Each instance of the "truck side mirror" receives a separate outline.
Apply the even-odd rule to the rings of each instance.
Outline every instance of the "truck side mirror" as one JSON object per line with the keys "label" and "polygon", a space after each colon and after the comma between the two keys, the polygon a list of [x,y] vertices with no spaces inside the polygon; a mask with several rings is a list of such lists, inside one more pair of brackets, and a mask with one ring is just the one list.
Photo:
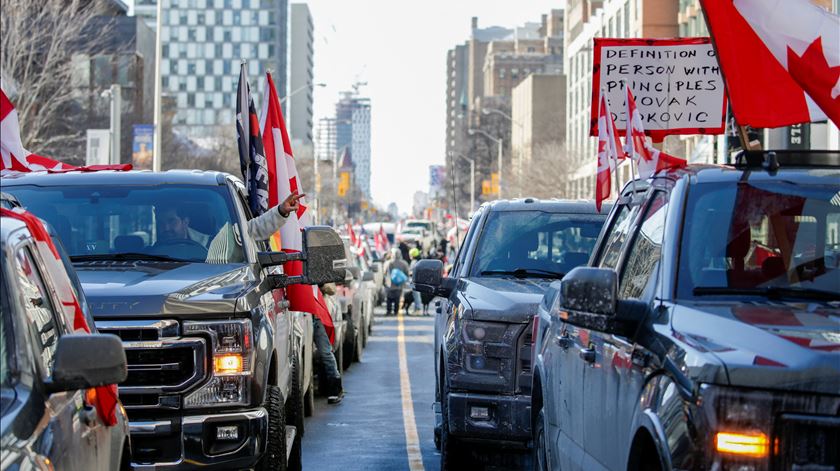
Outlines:
{"label": "truck side mirror", "polygon": [[46,385],[49,392],[69,391],[123,382],[127,377],[127,361],[123,345],[118,336],[110,334],[71,334],[61,336],[58,340],[54,357],[53,375]]}
{"label": "truck side mirror", "polygon": [[335,230],[327,226],[311,226],[304,229],[303,240],[305,258],[303,262],[303,273],[307,284],[321,284],[333,282],[344,282],[348,263],[343,242]]}
{"label": "truck side mirror", "polygon": [[443,277],[443,262],[435,259],[425,259],[417,262],[414,269],[413,278],[413,289],[421,293],[444,297],[448,297],[454,289],[454,279]]}
{"label": "truck side mirror", "polygon": [[560,301],[551,314],[570,324],[600,332],[625,336],[634,336],[649,312],[649,307],[645,302],[633,299],[618,300],[618,277],[615,271],[607,268],[577,267],[569,272],[560,282],[559,291]]}

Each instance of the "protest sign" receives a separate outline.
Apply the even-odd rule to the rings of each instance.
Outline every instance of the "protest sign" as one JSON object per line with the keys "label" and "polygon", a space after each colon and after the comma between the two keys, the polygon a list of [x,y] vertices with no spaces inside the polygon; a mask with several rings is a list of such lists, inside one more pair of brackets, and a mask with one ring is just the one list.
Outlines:
{"label": "protest sign", "polygon": [[725,88],[715,53],[709,38],[641,39],[595,38],[590,135],[598,136],[597,105],[602,88],[605,92],[619,132],[626,130],[626,111],[624,83],[629,85],[636,99],[645,130],[656,141],[667,135],[684,134],[721,134],[724,129],[726,102]]}

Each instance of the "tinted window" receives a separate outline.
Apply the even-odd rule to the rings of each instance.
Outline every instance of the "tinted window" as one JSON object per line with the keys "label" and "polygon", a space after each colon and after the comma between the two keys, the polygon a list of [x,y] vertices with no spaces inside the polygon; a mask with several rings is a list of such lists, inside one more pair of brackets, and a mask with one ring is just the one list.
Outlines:
{"label": "tinted window", "polygon": [[709,293],[708,289],[739,290],[741,294],[753,291],[759,294],[769,289],[818,290],[840,295],[840,243],[837,236],[840,225],[839,185],[798,184],[792,181],[777,181],[768,182],[708,183],[692,187],[687,204],[678,277],[678,296],[683,297]]}
{"label": "tinted window", "polygon": [[608,268],[616,268],[618,262],[622,247],[632,227],[632,224],[635,219],[641,205],[632,205],[634,206],[623,205],[620,209],[613,222],[609,233],[606,239],[606,243],[598,266]]}
{"label": "tinted window", "polygon": [[108,186],[80,186],[40,188],[23,186],[10,189],[25,207],[49,222],[57,232],[71,257],[133,253],[153,255],[194,262],[239,263],[244,260],[241,237],[229,193],[225,186],[170,185],[136,186],[112,185]]}
{"label": "tinted window", "polygon": [[[0,276],[0,386],[6,387],[11,384],[11,368],[15,359],[14,351],[15,347],[11,317],[11,302],[5,276]],[[5,265],[5,257],[2,264]]]}
{"label": "tinted window", "polygon": [[658,266],[661,255],[661,249],[668,205],[667,195],[663,192],[657,192],[647,209],[629,252],[620,281],[619,294],[621,298],[640,298],[647,288],[652,285],[651,281],[655,279],[653,275]]}
{"label": "tinted window", "polygon": [[51,300],[31,253],[28,248],[22,247],[16,251],[14,269],[16,282],[24,309],[25,318],[31,330],[34,343],[33,347],[43,372],[47,377],[51,374],[53,362],[53,356],[57,343],[59,332],[57,322],[53,315],[53,310]]}
{"label": "tinted window", "polygon": [[521,270],[533,272],[564,274],[577,266],[586,264],[601,228],[604,218],[596,215],[575,215],[537,211],[494,211],[489,214],[481,234],[471,271],[473,276],[486,276]]}

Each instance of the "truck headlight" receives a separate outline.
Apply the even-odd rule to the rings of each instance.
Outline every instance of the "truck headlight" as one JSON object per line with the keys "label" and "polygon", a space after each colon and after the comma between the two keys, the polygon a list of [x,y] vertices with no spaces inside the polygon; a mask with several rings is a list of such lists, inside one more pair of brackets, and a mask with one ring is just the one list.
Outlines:
{"label": "truck headlight", "polygon": [[704,411],[709,427],[710,450],[714,453],[709,458],[711,468],[758,471],[767,469],[769,465],[767,461],[771,445],[770,438],[773,428],[773,398],[771,393],[764,391],[753,391],[703,384],[698,404]]}
{"label": "truck headlight", "polygon": [[233,406],[248,405],[250,401],[250,392],[253,358],[253,338],[251,320],[212,321],[188,321],[184,323],[184,335],[199,335],[209,338],[212,349],[213,374],[209,381],[185,397],[184,408],[195,408],[217,406]]}
{"label": "truck headlight", "polygon": [[502,360],[496,352],[492,355],[487,354],[487,344],[498,345],[504,341],[508,325],[503,323],[494,323],[465,320],[462,325],[464,356],[464,366],[466,370],[472,373],[497,374],[501,371]]}

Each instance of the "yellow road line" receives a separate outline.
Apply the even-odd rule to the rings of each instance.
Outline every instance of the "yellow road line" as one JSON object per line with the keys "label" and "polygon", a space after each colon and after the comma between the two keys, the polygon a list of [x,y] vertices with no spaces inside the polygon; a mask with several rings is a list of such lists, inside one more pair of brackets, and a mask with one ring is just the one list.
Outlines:
{"label": "yellow road line", "polygon": [[409,377],[406,354],[403,316],[400,312],[397,317],[398,323],[398,349],[400,376],[402,407],[406,445],[410,471],[424,471],[424,467],[421,454],[412,398],[410,378]]}

